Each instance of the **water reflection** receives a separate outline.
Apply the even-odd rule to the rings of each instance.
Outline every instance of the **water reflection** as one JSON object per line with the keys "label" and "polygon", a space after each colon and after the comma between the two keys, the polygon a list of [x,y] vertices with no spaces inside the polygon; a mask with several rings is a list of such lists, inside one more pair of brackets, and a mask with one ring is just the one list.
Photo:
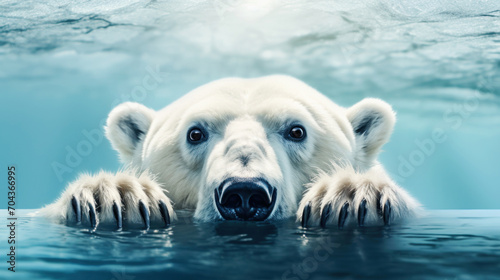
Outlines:
{"label": "water reflection", "polygon": [[[333,226],[325,229],[314,227],[304,229],[293,220],[270,223],[234,222],[199,223],[192,220],[192,211],[179,212],[180,219],[167,228],[159,228],[146,231],[126,228],[122,231],[104,229],[91,234],[87,228],[53,224],[39,218],[20,218],[19,252],[24,275],[36,279],[64,278],[79,279],[143,279],[164,277],[190,279],[196,279],[201,275],[212,278],[287,279],[348,279],[369,278],[398,279],[415,278],[494,279],[500,271],[500,210],[490,211],[435,211],[423,219],[404,225],[360,228],[353,226],[340,230]],[[0,271],[0,279],[12,279],[6,277],[5,271]]]}
{"label": "water reflection", "polygon": [[231,222],[222,222],[215,224],[215,235],[220,237],[226,239],[228,243],[237,244],[266,245],[270,245],[275,244],[276,239],[278,236],[278,229],[275,224],[269,223],[241,222]]}

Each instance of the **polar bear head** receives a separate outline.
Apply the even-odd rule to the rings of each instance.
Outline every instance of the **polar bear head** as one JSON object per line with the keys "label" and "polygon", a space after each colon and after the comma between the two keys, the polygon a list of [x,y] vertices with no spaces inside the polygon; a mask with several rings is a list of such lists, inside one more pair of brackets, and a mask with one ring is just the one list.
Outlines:
{"label": "polar bear head", "polygon": [[164,187],[177,208],[195,208],[195,217],[204,221],[219,219],[252,220],[278,219],[292,216],[305,186],[320,172],[329,172],[335,164],[349,164],[359,170],[367,169],[376,162],[376,157],[382,145],[387,142],[395,122],[395,116],[389,104],[377,99],[365,99],[349,108],[342,108],[303,82],[289,76],[270,76],[254,79],[227,78],[204,85],[194,90],[160,111],[155,111],[137,103],[125,103],[118,106],[110,113],[107,123],[106,134],[114,148],[118,151],[123,162],[138,170],[149,170]]}

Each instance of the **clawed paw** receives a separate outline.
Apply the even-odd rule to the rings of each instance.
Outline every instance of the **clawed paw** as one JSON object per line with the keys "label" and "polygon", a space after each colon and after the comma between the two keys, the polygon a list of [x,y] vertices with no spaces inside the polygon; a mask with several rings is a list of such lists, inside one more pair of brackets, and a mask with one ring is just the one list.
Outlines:
{"label": "clawed paw", "polygon": [[416,211],[419,207],[418,203],[404,190],[398,186],[383,173],[372,171],[360,174],[351,169],[337,171],[332,175],[323,174],[314,182],[306,192],[299,206],[297,217],[303,227],[318,225],[325,227],[331,224],[336,224],[340,230],[349,223],[355,223],[359,226],[382,224],[389,225],[393,222],[400,221],[415,215]]}
{"label": "clawed paw", "polygon": [[[150,213],[149,208],[141,199],[138,206],[139,211],[146,230],[149,229],[151,224],[150,219]],[[117,229],[122,229],[123,225],[123,218],[122,209],[121,203],[114,201],[112,207],[113,216],[116,221],[116,225]],[[71,200],[71,203],[76,224],[81,224],[82,218],[82,207],[79,199],[73,196]],[[86,217],[90,224],[91,229],[95,230],[97,226],[97,217],[96,210],[93,203],[88,202],[88,216]],[[158,208],[165,226],[169,226],[171,221],[166,204],[163,200],[158,200]]]}
{"label": "clawed paw", "polygon": [[[340,209],[338,216],[338,228],[341,229],[343,228],[347,219],[349,215],[349,210],[350,204],[346,201]],[[330,217],[332,214],[332,204],[328,203],[325,207],[322,208],[320,218],[320,227],[327,227],[327,221],[332,220]],[[357,213],[357,222],[360,227],[365,226],[365,220],[367,212],[366,201],[367,200],[363,200],[361,204],[359,205]],[[389,225],[391,218],[391,205],[388,200],[382,209],[378,209],[378,213],[382,213],[382,218],[385,225]],[[302,212],[301,223],[303,227],[307,227],[311,216],[311,211],[312,207],[310,201],[304,208]]]}
{"label": "clawed paw", "polygon": [[143,225],[145,229],[149,229],[152,223],[161,224],[168,227],[175,215],[169,199],[164,193],[161,187],[145,173],[138,177],[125,173],[111,174],[102,172],[94,176],[85,175],[70,185],[58,201],[42,210],[49,216],[80,225],[88,225],[93,231],[101,224],[108,224],[115,225],[117,229],[122,229],[124,224],[133,225]]}

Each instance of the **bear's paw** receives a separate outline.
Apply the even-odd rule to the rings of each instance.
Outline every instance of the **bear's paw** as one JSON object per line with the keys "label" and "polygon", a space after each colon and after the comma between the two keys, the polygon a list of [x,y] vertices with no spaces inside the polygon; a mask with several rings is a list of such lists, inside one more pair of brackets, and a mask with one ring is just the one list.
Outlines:
{"label": "bear's paw", "polygon": [[341,230],[345,225],[356,223],[360,226],[382,224],[389,225],[394,222],[400,222],[417,215],[420,207],[417,201],[408,194],[405,190],[398,186],[389,178],[381,167],[375,167],[365,172],[359,173],[351,167],[338,168],[331,174],[321,174],[307,189],[300,203],[297,213],[297,219],[301,222],[303,227],[310,225],[320,225],[325,228],[328,224],[336,223]]}
{"label": "bear's paw", "polygon": [[58,201],[41,210],[46,216],[64,222],[81,224],[90,226],[91,230],[95,230],[98,225],[110,225],[119,229],[125,224],[130,226],[143,225],[146,229],[150,228],[151,224],[168,226],[172,220],[176,218],[170,201],[159,184],[155,182],[151,175],[145,172],[136,177],[130,172],[120,172],[116,174],[101,172],[96,175],[83,175],[78,179],[71,183]]}

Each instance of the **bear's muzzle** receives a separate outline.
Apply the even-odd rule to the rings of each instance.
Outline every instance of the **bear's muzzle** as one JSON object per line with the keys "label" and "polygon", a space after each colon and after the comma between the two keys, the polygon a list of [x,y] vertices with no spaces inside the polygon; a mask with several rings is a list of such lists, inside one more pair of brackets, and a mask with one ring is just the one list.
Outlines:
{"label": "bear's muzzle", "polygon": [[272,212],[275,205],[277,194],[276,188],[271,187],[267,181],[261,178],[230,178],[223,181],[218,188],[214,190],[215,203],[220,214],[226,220],[261,221],[267,219]]}

